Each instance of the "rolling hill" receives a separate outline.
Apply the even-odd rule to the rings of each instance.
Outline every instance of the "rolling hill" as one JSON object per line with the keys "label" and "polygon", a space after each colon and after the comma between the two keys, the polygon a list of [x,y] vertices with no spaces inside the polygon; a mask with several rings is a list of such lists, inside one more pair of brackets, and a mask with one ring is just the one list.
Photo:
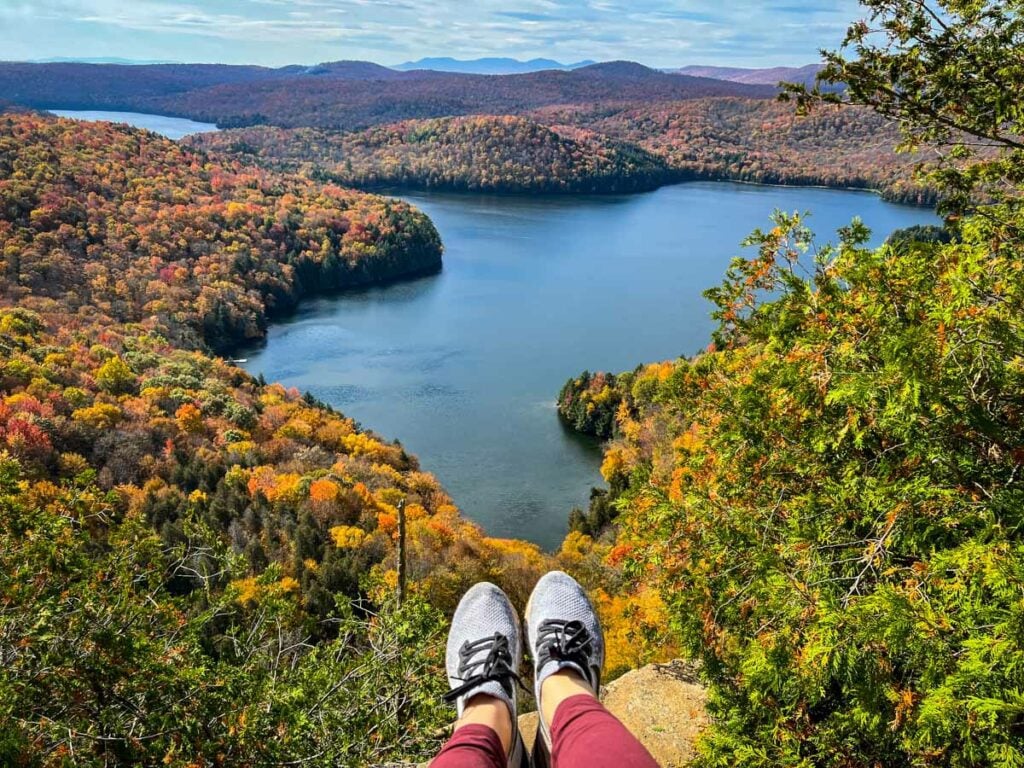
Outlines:
{"label": "rolling hill", "polygon": [[229,126],[269,124],[287,127],[312,127],[351,130],[413,118],[443,117],[474,114],[517,114],[547,105],[676,101],[709,96],[742,96],[767,99],[776,93],[770,86],[730,83],[725,81],[666,74],[629,62],[613,62],[587,66],[570,72],[548,71],[516,75],[489,76],[425,72],[396,73],[386,81],[342,79],[326,82],[309,76],[216,86],[173,95],[151,101],[151,108]]}
{"label": "rolling hill", "polygon": [[776,85],[781,81],[801,83],[812,85],[818,72],[822,69],[820,64],[811,64],[800,67],[744,68],[692,65],[670,71],[678,74],[696,77],[704,77],[748,84]]}
{"label": "rolling hill", "polygon": [[566,128],[558,131],[515,116],[475,116],[407,121],[348,134],[318,130],[256,127],[192,136],[187,141],[191,146],[253,159],[264,165],[281,170],[303,170],[339,183],[361,187],[392,186],[470,191],[618,193],[650,190],[677,177],[665,161],[633,144],[610,139],[586,130]]}
{"label": "rolling hill", "polygon": [[686,178],[873,189],[892,200],[916,204],[933,204],[936,193],[913,182],[913,167],[927,157],[897,154],[892,148],[898,140],[896,126],[872,112],[850,108],[819,110],[806,117],[797,117],[788,105],[761,99],[711,98],[651,104],[541,107],[523,117],[486,115],[401,121],[348,132],[318,129],[259,126],[193,136],[185,140],[192,146],[282,171],[294,171],[352,186],[507,192],[567,192],[600,193],[645,191]]}
{"label": "rolling hill", "polygon": [[666,161],[671,168],[692,178],[732,180],[766,183],[876,189],[887,199],[914,204],[934,204],[935,190],[918,186],[913,179],[915,165],[934,159],[933,154],[898,154],[893,148],[899,140],[896,124],[871,111],[852,107],[819,109],[804,118],[795,114],[792,106],[771,100],[710,98],[658,104],[636,104],[615,111],[607,108],[550,107],[535,111],[530,116],[546,125],[573,125],[613,139],[631,143]]}

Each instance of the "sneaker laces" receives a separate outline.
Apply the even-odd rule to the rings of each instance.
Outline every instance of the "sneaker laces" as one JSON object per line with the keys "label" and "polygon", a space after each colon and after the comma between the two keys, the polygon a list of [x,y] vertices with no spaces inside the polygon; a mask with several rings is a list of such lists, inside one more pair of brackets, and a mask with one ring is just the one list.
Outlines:
{"label": "sneaker laces", "polygon": [[[487,682],[497,682],[511,699],[513,679],[526,690],[514,668],[508,637],[498,632],[493,635],[473,642],[465,641],[459,651],[460,661],[459,676],[453,678],[464,683],[451,690],[442,697],[446,702],[451,703],[467,693]],[[473,660],[485,650],[486,656]]]}
{"label": "sneaker laces", "polygon": [[590,676],[591,661],[589,654],[593,652],[593,639],[589,631],[583,623],[577,620],[548,619],[542,622],[538,629],[537,645],[538,669],[544,666],[547,662],[552,660],[571,663],[579,667],[589,680]]}

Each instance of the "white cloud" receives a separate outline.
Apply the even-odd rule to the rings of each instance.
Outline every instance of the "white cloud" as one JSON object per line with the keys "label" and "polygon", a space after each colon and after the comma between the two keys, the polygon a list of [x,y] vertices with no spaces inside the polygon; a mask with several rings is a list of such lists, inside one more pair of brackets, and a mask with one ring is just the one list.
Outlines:
{"label": "white cloud", "polygon": [[[479,55],[548,56],[566,60],[630,58],[658,66],[692,63],[804,63],[815,59],[818,48],[837,45],[847,24],[859,16],[857,0],[835,0],[829,3],[800,0],[729,0],[520,0],[514,4],[502,0],[288,0],[0,0],[0,46],[19,51],[36,44],[36,57],[78,55],[95,49],[97,42],[126,49],[104,54],[189,60],[200,52],[219,51],[225,61],[253,60],[273,64],[347,58],[369,58],[387,63],[427,55],[475,56]],[[26,35],[27,30],[47,22],[58,34]]]}

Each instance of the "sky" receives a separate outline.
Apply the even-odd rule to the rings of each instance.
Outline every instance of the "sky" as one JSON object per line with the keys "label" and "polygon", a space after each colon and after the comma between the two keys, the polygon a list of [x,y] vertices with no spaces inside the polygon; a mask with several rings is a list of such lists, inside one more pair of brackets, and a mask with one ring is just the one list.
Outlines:
{"label": "sky", "polygon": [[849,22],[862,16],[856,0],[767,0],[517,0],[288,0],[0,0],[0,58],[11,60],[117,57],[135,60],[264,64],[274,66],[351,59],[367,60],[390,65],[427,56],[553,58],[562,61],[630,59],[658,68],[694,64],[752,66],[800,65],[818,61],[818,49],[837,47]]}

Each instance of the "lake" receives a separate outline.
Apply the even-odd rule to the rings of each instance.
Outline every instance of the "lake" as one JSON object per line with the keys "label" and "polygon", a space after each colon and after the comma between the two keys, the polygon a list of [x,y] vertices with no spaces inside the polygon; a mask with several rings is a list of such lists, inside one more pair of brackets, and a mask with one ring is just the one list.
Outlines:
{"label": "lake", "polygon": [[49,109],[48,111],[61,117],[90,121],[105,121],[125,124],[155,132],[173,140],[177,140],[187,135],[196,133],[213,132],[219,130],[215,124],[196,122],[188,119],[140,113],[86,110],[71,110]]}
{"label": "lake", "polygon": [[702,290],[717,284],[746,234],[767,224],[772,209],[811,211],[810,225],[826,239],[858,213],[873,230],[878,244],[895,228],[938,222],[931,211],[889,204],[870,193],[718,183],[685,183],[642,195],[606,197],[491,196],[460,194],[402,194],[432,217],[445,243],[445,267],[441,274],[406,283],[305,302],[296,315],[271,327],[265,346],[245,352],[247,370],[310,392],[389,439],[397,438],[439,479],[466,515],[483,525],[489,534],[527,539],[551,549],[565,534],[567,514],[574,505],[585,507],[591,487],[599,484],[600,445],[564,429],[554,407],[562,383],[585,369],[623,371],[644,363],[693,354],[706,346],[713,326]]}

